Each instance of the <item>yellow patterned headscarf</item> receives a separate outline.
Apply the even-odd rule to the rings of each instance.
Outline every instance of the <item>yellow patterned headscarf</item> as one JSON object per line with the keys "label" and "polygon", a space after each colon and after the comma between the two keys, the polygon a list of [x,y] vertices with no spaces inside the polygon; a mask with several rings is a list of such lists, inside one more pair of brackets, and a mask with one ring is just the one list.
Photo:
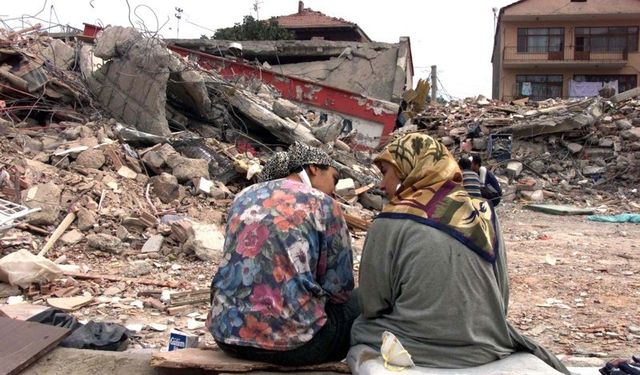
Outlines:
{"label": "yellow patterned headscarf", "polygon": [[497,243],[493,218],[494,214],[492,208],[486,200],[470,196],[462,185],[462,175],[457,163],[445,146],[431,137],[423,134],[414,133],[402,137],[389,144],[373,161],[379,166],[383,161],[393,165],[402,183],[395,196],[383,209],[380,218],[409,219],[444,231],[468,247],[489,262],[495,261]]}

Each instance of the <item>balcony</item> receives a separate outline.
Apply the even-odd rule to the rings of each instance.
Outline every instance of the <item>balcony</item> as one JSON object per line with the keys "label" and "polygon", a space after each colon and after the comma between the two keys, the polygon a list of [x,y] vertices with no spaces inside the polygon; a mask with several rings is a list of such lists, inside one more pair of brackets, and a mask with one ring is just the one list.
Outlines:
{"label": "balcony", "polygon": [[611,68],[620,68],[627,65],[628,55],[628,51],[612,52],[605,52],[575,51],[573,47],[565,47],[563,50],[555,52],[518,52],[517,47],[504,47],[503,54],[503,67],[508,68],[596,68],[604,67]]}

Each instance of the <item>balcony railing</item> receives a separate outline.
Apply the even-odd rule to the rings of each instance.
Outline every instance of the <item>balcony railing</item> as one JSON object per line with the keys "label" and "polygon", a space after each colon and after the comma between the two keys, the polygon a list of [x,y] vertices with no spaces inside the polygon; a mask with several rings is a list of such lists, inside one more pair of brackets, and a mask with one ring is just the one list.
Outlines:
{"label": "balcony railing", "polygon": [[517,47],[504,47],[503,60],[506,63],[557,63],[561,62],[576,63],[582,62],[615,63],[621,63],[628,60],[628,51],[609,52],[575,51],[573,47],[566,47],[558,51],[523,52],[519,52]]}

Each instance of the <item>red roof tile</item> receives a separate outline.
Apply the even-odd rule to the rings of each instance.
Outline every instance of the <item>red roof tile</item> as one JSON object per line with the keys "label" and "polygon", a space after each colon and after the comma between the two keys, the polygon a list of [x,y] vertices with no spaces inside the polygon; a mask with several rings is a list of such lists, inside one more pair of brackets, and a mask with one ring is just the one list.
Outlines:
{"label": "red roof tile", "polygon": [[353,27],[357,25],[340,18],[332,17],[326,15],[318,11],[314,11],[309,8],[305,8],[300,12],[275,18],[276,19],[280,27],[287,28],[310,28],[333,27]]}

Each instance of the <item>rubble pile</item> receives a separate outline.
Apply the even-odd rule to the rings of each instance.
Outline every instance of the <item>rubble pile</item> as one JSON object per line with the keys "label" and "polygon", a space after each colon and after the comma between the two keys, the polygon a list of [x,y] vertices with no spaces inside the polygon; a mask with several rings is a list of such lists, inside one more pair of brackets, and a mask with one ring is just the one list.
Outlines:
{"label": "rubble pile", "polygon": [[397,132],[424,131],[436,137],[457,154],[477,154],[482,156],[507,187],[507,199],[518,197],[528,201],[548,200],[594,206],[607,205],[610,210],[626,211],[639,209],[629,199],[640,197],[637,189],[640,179],[640,109],[639,88],[607,98],[597,97],[580,100],[549,100],[529,104],[525,98],[509,104],[490,100],[481,96],[428,107]]}
{"label": "rubble pile", "polygon": [[[351,152],[349,145],[339,139],[339,124],[317,125],[318,119],[303,116],[303,111],[293,103],[277,97],[274,90],[258,81],[229,82],[167,50],[160,40],[146,37],[131,28],[109,27],[93,43],[65,42],[34,32],[0,34],[0,199],[39,209],[11,229],[0,232],[0,257],[12,254],[12,259],[0,258],[0,279],[11,284],[0,283],[0,301],[14,303],[28,302],[37,306],[66,306],[81,318],[120,322],[143,338],[139,345],[153,347],[167,340],[157,340],[153,333],[173,327],[202,335],[207,308],[209,281],[221,257],[226,212],[236,193],[253,182],[270,154],[298,141],[327,148],[343,168],[338,195],[355,236],[367,227],[375,209],[382,208],[382,197],[372,189],[379,175],[365,154]],[[26,270],[10,279],[2,275],[18,264]]]}
{"label": "rubble pile", "polygon": [[[145,36],[132,28],[108,27],[92,42],[56,40],[33,29],[0,34],[0,198],[40,210],[25,217],[15,228],[0,231],[0,297],[1,303],[42,307],[55,305],[86,319],[120,322],[140,338],[137,345],[154,348],[166,343],[166,334],[159,339],[157,334],[175,328],[203,336],[210,278],[221,258],[226,211],[236,194],[254,181],[266,159],[296,141],[325,148],[340,165],[342,177],[335,190],[355,239],[361,238],[375,212],[381,210],[384,202],[377,185],[381,176],[371,164],[371,155],[350,150],[354,133],[341,135],[341,122],[320,124],[320,119],[279,96],[275,90],[260,81],[243,78],[232,83],[168,50],[161,40]],[[537,106],[499,103],[479,98],[428,107],[398,132],[427,131],[456,152],[467,151],[488,153],[498,175],[506,176],[520,195],[567,200],[582,200],[591,205],[606,204],[624,209],[623,195],[631,196],[638,181],[640,102],[630,97],[541,103]]]}

